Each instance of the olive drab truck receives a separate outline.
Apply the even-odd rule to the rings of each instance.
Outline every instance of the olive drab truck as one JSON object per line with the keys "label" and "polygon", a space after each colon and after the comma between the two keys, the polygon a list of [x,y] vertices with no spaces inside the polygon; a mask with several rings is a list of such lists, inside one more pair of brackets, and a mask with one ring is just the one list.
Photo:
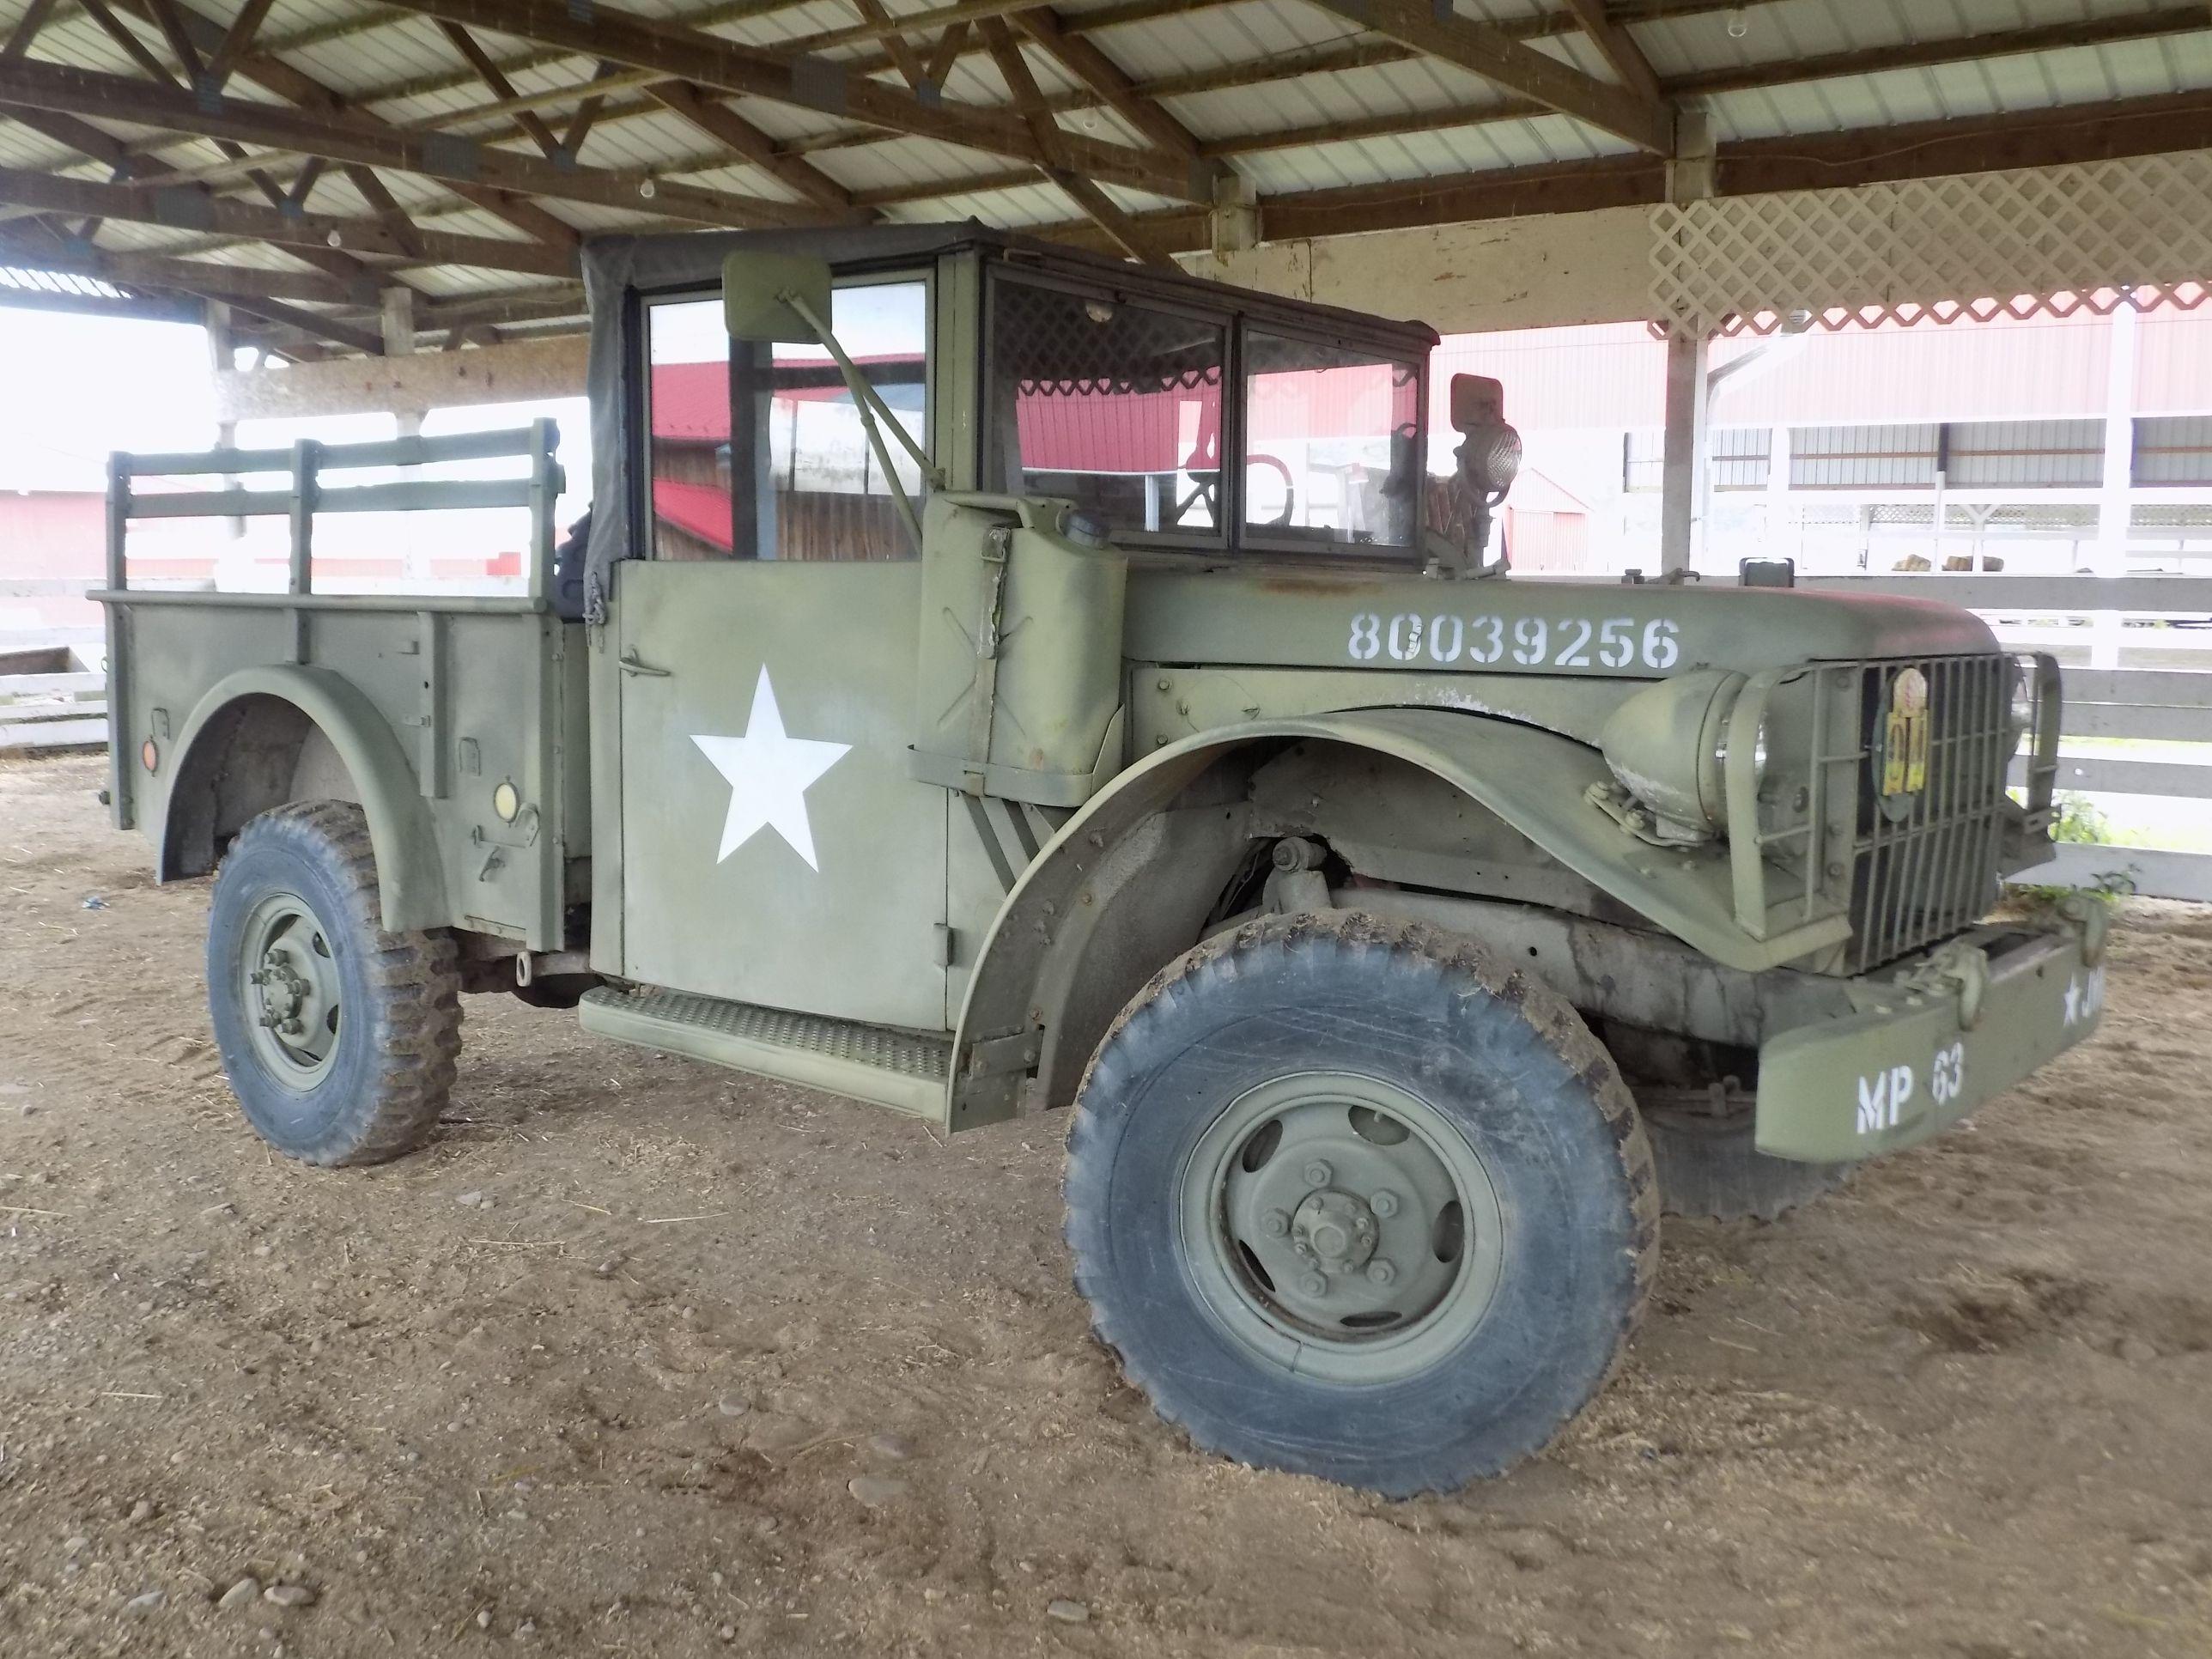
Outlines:
{"label": "olive drab truck", "polygon": [[[593,500],[589,530],[555,556],[556,433],[116,459],[109,589],[115,818],[147,834],[164,880],[213,874],[206,974],[220,1054],[250,1124],[276,1149],[320,1165],[392,1158],[430,1134],[455,1077],[463,994],[511,990],[613,1038],[848,1096],[961,1132],[1068,1109],[1066,1231],[1076,1285],[1129,1378],[1202,1449],[1401,1495],[1501,1472],[1547,1443],[1616,1367],[1654,1279],[1660,1212],[1774,1217],[1867,1160],[1932,1137],[2091,1032],[2103,1005],[2101,908],[1998,919],[2001,878],[2048,855],[2059,676],[1950,606],[1762,586],[1525,580],[1504,570],[1489,525],[1519,454],[1497,385],[1462,377],[1431,398],[1429,328],[1286,301],[960,225],[603,240],[589,251]],[[531,509],[525,575],[470,594],[325,579],[313,544],[337,513],[439,505]],[[146,518],[289,516],[290,562],[258,592],[142,591],[129,582],[128,532]],[[476,459],[499,477],[425,479],[419,464]]]}

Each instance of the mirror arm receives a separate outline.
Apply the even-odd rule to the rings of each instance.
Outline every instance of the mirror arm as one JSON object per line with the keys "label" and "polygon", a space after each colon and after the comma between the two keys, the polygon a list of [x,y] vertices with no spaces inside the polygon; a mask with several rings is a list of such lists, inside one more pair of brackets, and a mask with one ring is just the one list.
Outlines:
{"label": "mirror arm", "polygon": [[922,530],[918,514],[895,469],[881,428],[887,423],[931,488],[943,490],[945,477],[864,376],[836,339],[829,323],[801,293],[787,290],[777,296],[816,333],[818,343],[831,355],[855,401],[857,410],[918,550],[922,545]]}

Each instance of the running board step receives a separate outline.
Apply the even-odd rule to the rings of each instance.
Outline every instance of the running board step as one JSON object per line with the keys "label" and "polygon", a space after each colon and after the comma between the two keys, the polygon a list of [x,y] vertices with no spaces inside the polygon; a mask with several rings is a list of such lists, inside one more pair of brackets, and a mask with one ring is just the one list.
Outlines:
{"label": "running board step", "polygon": [[626,993],[602,988],[586,993],[580,1011],[581,1025],[589,1032],[780,1080],[819,1088],[939,1122],[945,1119],[950,1039],[667,990],[648,989]]}

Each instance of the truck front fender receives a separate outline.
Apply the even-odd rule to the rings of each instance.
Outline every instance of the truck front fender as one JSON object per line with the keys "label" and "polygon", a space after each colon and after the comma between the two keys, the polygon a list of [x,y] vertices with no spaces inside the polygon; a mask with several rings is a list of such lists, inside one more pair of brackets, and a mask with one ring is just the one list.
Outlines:
{"label": "truck front fender", "polygon": [[[1563,865],[1676,938],[1723,964],[1755,972],[1832,941],[1799,934],[1756,940],[1735,922],[1726,848],[1661,849],[1636,840],[1585,799],[1590,785],[1612,781],[1601,755],[1586,744],[1534,726],[1453,710],[1390,708],[1270,720],[1212,730],[1159,750],[1127,769],[1068,820],[1016,883],[979,954],[962,1011],[949,1082],[949,1126],[957,1129],[1011,1115],[1026,1070],[1035,1068],[1051,1106],[1069,1102],[1091,1051],[1120,1009],[1151,975],[1188,945],[1249,844],[1239,800],[1210,799],[1193,785],[1236,751],[1278,740],[1322,740],[1388,756],[1435,775],[1526,836]],[[1122,902],[1141,884],[1142,901]]]}
{"label": "truck front fender", "polygon": [[[208,835],[207,811],[234,757],[229,750],[247,710],[286,705],[325,737],[345,769],[367,820],[378,872],[382,925],[395,933],[448,925],[452,921],[434,826],[411,767],[390,724],[363,693],[339,674],[311,665],[275,665],[243,669],[223,678],[204,696],[182,727],[161,815],[156,869],[163,880],[206,866],[187,853],[188,843]],[[252,806],[257,811],[281,804],[289,795],[281,787]]]}

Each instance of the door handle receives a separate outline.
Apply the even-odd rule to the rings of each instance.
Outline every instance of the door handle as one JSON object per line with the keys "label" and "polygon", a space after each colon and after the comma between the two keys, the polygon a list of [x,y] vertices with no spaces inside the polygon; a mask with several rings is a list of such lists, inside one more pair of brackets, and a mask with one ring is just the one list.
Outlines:
{"label": "door handle", "polygon": [[657,678],[671,678],[672,671],[666,668],[650,665],[639,659],[634,648],[618,657],[618,666],[626,674]]}

